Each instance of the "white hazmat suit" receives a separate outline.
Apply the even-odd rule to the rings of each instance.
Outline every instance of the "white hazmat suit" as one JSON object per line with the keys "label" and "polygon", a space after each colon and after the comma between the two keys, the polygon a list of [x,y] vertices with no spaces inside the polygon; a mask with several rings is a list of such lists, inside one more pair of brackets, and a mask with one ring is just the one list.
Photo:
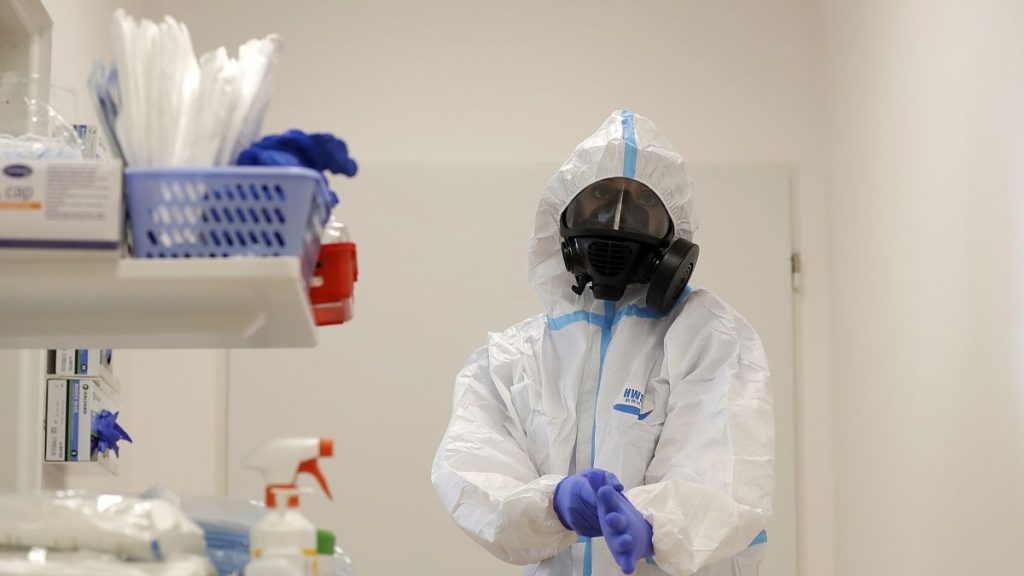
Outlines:
{"label": "white hazmat suit", "polygon": [[579,297],[570,290],[575,278],[565,270],[560,249],[559,217],[575,194],[592,182],[622,175],[645,183],[657,193],[674,219],[676,237],[691,239],[695,228],[691,188],[681,158],[648,119],[618,110],[591,136],[582,142],[550,181],[540,202],[529,253],[532,282],[547,311],[488,338],[487,344],[474,352],[456,379],[452,417],[433,464],[432,483],[458,526],[489,552],[507,562],[529,566],[524,573],[537,576],[610,575],[622,573],[601,538],[581,538],[561,524],[551,504],[556,485],[565,477],[593,466],[615,473],[625,486],[625,495],[653,526],[654,558],[639,563],[635,575],[755,575],[764,553],[773,486],[774,426],[768,366],[760,339],[745,319],[707,289],[688,289],[670,312],[664,315],[644,306],[647,285],[630,285],[618,302],[596,300],[588,289]]}

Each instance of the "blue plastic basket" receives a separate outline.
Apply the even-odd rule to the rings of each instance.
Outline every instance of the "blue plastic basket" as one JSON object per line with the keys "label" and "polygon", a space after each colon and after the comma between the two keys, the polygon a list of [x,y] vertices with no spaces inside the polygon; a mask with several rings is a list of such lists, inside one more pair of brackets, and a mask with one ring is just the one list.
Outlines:
{"label": "blue plastic basket", "polygon": [[324,202],[326,182],[320,173],[306,168],[258,167],[223,167],[219,168],[133,168],[125,171],[125,185],[129,232],[134,256],[138,258],[215,258],[293,256],[300,257],[307,284],[310,280],[319,254],[321,232],[327,219],[328,209]]}

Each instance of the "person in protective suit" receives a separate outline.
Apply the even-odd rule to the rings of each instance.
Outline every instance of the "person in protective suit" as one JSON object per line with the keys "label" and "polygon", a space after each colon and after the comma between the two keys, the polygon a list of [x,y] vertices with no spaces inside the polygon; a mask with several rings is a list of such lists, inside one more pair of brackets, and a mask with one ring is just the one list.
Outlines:
{"label": "person in protective suit", "polygon": [[745,319],[709,290],[688,286],[700,249],[692,243],[695,226],[691,186],[681,158],[650,121],[627,111],[615,111],[595,134],[584,140],[551,179],[541,199],[529,250],[531,280],[547,311],[488,338],[487,344],[474,352],[456,379],[452,418],[435,457],[431,476],[435,489],[458,526],[489,552],[507,562],[530,566],[525,573],[540,576],[635,574],[684,576],[755,575],[765,552],[773,486],[774,428],[768,365],[760,339]]}

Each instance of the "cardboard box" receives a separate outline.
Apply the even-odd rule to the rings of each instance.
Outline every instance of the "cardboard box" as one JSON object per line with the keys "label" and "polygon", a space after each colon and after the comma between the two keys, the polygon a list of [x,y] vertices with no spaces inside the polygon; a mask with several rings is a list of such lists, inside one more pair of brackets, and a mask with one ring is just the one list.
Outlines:
{"label": "cardboard box", "polygon": [[76,376],[105,379],[106,383],[115,389],[119,389],[119,384],[113,376],[112,362],[113,358],[112,349],[57,349],[47,351],[47,374],[70,377]]}
{"label": "cardboard box", "polygon": [[67,457],[67,440],[68,428],[67,424],[68,408],[68,391],[67,380],[61,379],[51,379],[47,381],[46,397],[45,434],[44,461],[55,462],[65,461]]}
{"label": "cardboard box", "polygon": [[69,398],[68,443],[68,454],[67,461],[75,462],[82,461],[91,461],[91,437],[93,432],[92,421],[94,415],[106,410],[113,412],[119,412],[118,403],[113,391],[99,379],[83,379],[66,379]]}
{"label": "cardboard box", "polygon": [[116,258],[120,256],[124,214],[122,202],[123,172],[120,162],[7,161],[0,164],[0,257],[18,258],[47,256],[94,256]]}
{"label": "cardboard box", "polygon": [[93,426],[93,416],[104,410],[119,412],[118,393],[101,379],[91,378],[50,378],[47,382],[46,446],[45,462],[83,462],[110,459],[110,455],[103,457],[97,455],[95,459],[91,453]]}

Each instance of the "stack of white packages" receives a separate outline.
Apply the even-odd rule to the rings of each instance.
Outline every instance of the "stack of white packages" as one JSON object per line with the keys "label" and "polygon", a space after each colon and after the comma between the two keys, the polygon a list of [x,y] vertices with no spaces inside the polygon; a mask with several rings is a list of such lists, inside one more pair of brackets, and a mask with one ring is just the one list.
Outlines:
{"label": "stack of white packages", "polygon": [[[240,152],[257,138],[270,100],[274,72],[282,49],[282,39],[277,35],[251,40],[239,47],[238,58],[231,58],[223,47],[196,58],[188,28],[169,16],[159,23],[148,20],[137,20],[119,9],[114,15],[112,30],[115,66],[109,72],[99,65],[92,85],[100,101],[101,113],[127,164],[131,166],[213,166],[233,163]],[[115,106],[106,106],[105,98],[114,102]]]}
{"label": "stack of white packages", "polygon": [[5,550],[0,547],[0,576],[217,576],[216,570],[202,556],[184,556],[172,558],[162,562],[127,562],[108,554],[85,551],[72,552],[52,551],[41,548],[36,548],[26,551]]}
{"label": "stack of white packages", "polygon": [[168,502],[117,495],[76,492],[57,492],[29,495],[0,495],[0,576],[93,576],[99,574],[114,576],[215,576],[215,570],[205,557],[205,544],[202,529],[188,519],[178,507]]}

